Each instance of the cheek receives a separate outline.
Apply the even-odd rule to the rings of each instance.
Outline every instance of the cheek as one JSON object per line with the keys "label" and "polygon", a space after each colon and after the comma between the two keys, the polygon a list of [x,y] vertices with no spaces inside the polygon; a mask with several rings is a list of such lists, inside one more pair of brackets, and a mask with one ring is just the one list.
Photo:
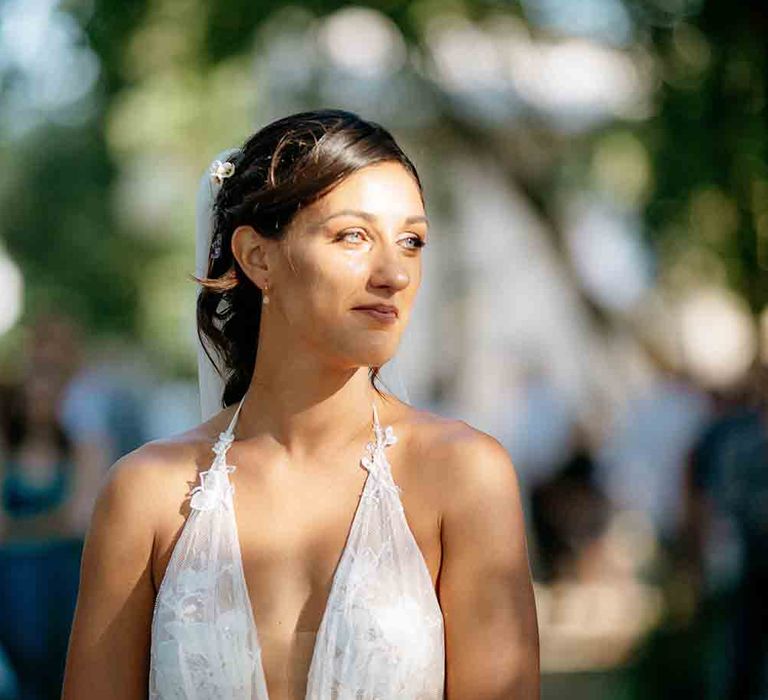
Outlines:
{"label": "cheek", "polygon": [[310,250],[306,254],[292,257],[287,302],[291,310],[302,315],[311,314],[332,314],[336,311],[346,309],[358,302],[365,291],[366,281],[368,277],[368,266],[363,256],[331,254],[326,252],[311,254]]}

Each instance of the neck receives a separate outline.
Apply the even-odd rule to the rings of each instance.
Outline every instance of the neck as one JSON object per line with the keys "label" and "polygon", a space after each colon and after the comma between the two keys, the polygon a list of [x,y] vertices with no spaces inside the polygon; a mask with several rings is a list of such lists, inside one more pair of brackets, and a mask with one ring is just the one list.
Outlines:
{"label": "neck", "polygon": [[375,402],[381,420],[381,399],[370,384],[367,367],[335,372],[323,369],[312,375],[297,368],[295,363],[283,363],[281,368],[271,373],[257,366],[245,396],[235,428],[236,440],[265,439],[284,449],[290,458],[301,459],[317,453],[319,445],[325,450],[329,445],[342,446],[372,431],[373,407]]}

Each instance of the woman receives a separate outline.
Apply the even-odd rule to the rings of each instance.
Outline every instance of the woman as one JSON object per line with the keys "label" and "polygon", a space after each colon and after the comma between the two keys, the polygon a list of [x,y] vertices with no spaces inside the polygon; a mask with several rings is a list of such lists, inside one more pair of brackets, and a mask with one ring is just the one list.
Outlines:
{"label": "woman", "polygon": [[72,512],[76,464],[74,446],[59,423],[57,415],[59,376],[49,367],[32,366],[21,384],[5,388],[0,399],[0,648],[7,659],[21,698],[59,698],[68,639],[76,599],[81,550],[83,545],[82,532],[76,528]]}
{"label": "woman", "polygon": [[409,318],[421,279],[422,249],[429,238],[422,189],[414,166],[383,127],[345,111],[328,109],[291,115],[262,128],[225,162],[215,161],[211,173],[216,185],[207,271],[198,301],[198,330],[223,363],[226,378],[215,415],[185,434],[146,444],[117,462],[102,487],[84,549],[80,594],[71,637],[63,699],[72,698],[309,698],[538,698],[538,636],[517,479],[506,451],[491,437],[465,424],[415,409],[375,387],[378,368],[392,358]]}

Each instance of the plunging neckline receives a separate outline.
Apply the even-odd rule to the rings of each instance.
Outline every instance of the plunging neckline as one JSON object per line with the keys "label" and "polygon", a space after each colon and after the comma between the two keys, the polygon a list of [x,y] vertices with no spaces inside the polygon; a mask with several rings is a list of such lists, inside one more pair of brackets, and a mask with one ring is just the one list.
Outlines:
{"label": "plunging neckline", "polygon": [[[329,605],[338,584],[338,578],[342,562],[350,555],[349,546],[361,516],[365,499],[375,497],[368,493],[371,486],[381,475],[374,472],[376,465],[375,455],[389,445],[398,441],[390,425],[385,430],[380,424],[375,402],[372,402],[374,439],[366,444],[367,456],[363,456],[359,461],[366,469],[367,474],[347,532],[343,547],[333,570],[330,587],[318,628],[315,632],[312,653],[306,679],[304,695],[306,699],[310,690],[309,686],[316,660],[320,633],[324,628],[329,612]],[[255,619],[250,589],[245,575],[239,531],[233,498],[231,498],[234,540],[251,629],[258,645],[257,670],[267,698],[269,700],[269,691],[263,662],[261,637]],[[241,409],[245,400],[245,395],[241,400],[226,430],[220,434],[212,449],[217,454],[212,469],[218,468],[223,470],[227,475],[236,470],[236,466],[227,464],[226,454],[234,441],[234,432]],[[400,488],[392,481],[388,484],[382,480],[381,485],[394,491],[399,494]],[[429,576],[428,567],[419,547],[421,560]],[[234,492],[234,487],[230,485],[230,494]]]}

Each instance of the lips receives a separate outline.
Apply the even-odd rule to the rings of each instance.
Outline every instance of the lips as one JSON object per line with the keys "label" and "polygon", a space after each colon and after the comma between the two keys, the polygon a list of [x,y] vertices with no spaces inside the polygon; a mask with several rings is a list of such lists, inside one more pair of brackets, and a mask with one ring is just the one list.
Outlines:
{"label": "lips", "polygon": [[355,310],[362,310],[373,311],[388,315],[394,317],[398,317],[398,310],[396,306],[385,304],[377,304],[375,305],[369,305],[365,306],[355,307]]}
{"label": "lips", "polygon": [[363,307],[356,307],[354,310],[361,312],[378,323],[389,325],[397,323],[398,317],[398,313],[397,308],[390,305],[385,305],[380,304],[376,305],[371,305]]}

